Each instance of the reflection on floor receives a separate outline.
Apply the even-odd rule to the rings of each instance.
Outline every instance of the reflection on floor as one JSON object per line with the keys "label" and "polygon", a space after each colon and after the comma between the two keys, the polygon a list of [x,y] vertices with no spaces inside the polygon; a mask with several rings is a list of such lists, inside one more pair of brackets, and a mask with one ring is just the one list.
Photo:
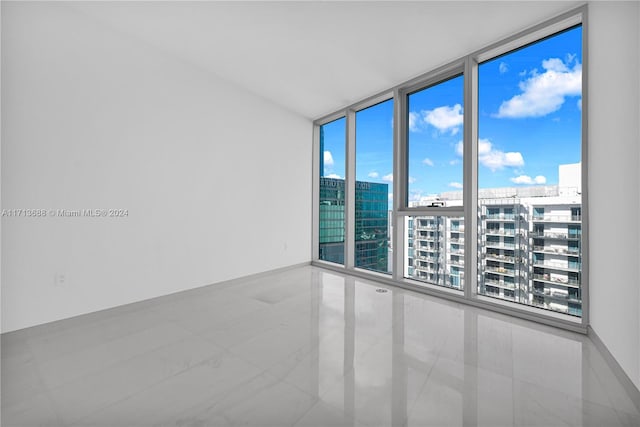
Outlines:
{"label": "reflection on floor", "polygon": [[376,293],[380,285],[312,267],[302,267],[261,277],[212,286],[3,335],[2,340],[2,426],[236,426],[430,426],[483,425],[595,426],[640,425],[640,414],[589,338],[399,289]]}

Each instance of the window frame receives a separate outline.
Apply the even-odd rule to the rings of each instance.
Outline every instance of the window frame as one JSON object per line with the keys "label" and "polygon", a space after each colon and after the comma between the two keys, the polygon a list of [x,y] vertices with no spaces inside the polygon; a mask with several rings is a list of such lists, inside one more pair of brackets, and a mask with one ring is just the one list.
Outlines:
{"label": "window frame", "polygon": [[[589,322],[589,249],[588,148],[588,24],[588,5],[583,5],[519,32],[417,77],[313,121],[312,265],[334,270],[408,289],[577,332],[586,333]],[[476,248],[479,240],[477,211],[478,195],[478,67],[481,63],[547,38],[578,25],[582,25],[582,89],[581,146],[582,214],[581,233],[582,268],[581,275],[582,317],[577,317],[477,294],[478,278],[478,256]],[[452,207],[408,207],[408,157],[407,101],[410,94],[437,84],[461,74],[463,75],[463,142],[463,205]],[[394,103],[393,157],[393,203],[391,240],[393,248],[392,275],[355,268],[355,113],[392,98]],[[464,236],[465,242],[464,266],[460,271],[464,272],[464,292],[404,278],[404,226],[405,216],[430,216],[463,217],[465,222]],[[321,126],[342,117],[346,117],[345,170],[345,266],[319,260],[319,155],[319,130]]]}

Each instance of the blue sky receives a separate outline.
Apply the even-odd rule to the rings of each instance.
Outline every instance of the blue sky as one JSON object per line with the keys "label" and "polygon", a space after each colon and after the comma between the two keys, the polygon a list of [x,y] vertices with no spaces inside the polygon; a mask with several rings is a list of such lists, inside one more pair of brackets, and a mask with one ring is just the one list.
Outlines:
{"label": "blue sky", "polygon": [[[581,45],[582,29],[578,27],[484,63],[479,68],[479,188],[557,184],[559,164],[578,163],[581,157],[581,70],[582,58]],[[425,196],[461,189],[462,165],[463,77],[459,76],[437,85],[409,95],[409,198],[414,201]],[[393,104],[389,101],[356,113],[356,175],[358,180],[391,183],[392,163],[392,126]],[[341,119],[324,126],[325,176],[344,177],[344,158],[345,120]]]}

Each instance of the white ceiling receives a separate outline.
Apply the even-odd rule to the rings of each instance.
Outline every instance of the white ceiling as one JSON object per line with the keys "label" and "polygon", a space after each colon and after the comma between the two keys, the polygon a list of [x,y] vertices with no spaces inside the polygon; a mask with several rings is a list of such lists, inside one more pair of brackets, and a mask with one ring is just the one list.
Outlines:
{"label": "white ceiling", "polygon": [[308,118],[316,118],[394,86],[580,4],[580,2],[524,1],[376,2],[172,2],[73,2],[73,7],[119,30],[137,37],[186,61]]}

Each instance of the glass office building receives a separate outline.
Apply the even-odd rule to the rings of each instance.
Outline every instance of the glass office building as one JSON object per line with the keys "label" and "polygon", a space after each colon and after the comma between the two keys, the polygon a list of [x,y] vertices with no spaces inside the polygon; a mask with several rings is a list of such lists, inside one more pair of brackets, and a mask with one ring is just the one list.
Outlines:
{"label": "glass office building", "polygon": [[[389,224],[388,219],[388,184],[356,181],[355,267],[388,273]],[[321,177],[320,182],[320,192],[319,235],[320,241],[319,258],[327,261],[344,264],[345,214],[345,183],[343,179]]]}

